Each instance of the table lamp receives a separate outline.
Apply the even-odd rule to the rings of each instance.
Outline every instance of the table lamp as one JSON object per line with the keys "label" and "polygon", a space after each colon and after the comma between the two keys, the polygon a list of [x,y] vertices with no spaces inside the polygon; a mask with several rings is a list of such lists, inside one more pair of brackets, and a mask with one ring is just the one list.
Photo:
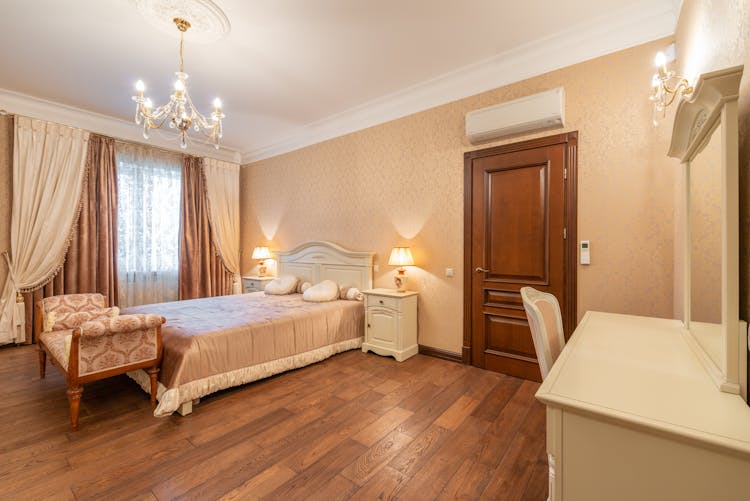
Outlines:
{"label": "table lamp", "polygon": [[394,275],[394,282],[398,292],[406,292],[406,285],[408,278],[404,266],[410,266],[415,264],[409,247],[394,247],[391,252],[388,264],[392,266],[397,266],[399,267]]}
{"label": "table lamp", "polygon": [[252,255],[252,259],[256,259],[260,260],[258,270],[258,276],[262,277],[266,276],[267,269],[263,261],[272,257],[268,248],[269,247],[254,247]]}

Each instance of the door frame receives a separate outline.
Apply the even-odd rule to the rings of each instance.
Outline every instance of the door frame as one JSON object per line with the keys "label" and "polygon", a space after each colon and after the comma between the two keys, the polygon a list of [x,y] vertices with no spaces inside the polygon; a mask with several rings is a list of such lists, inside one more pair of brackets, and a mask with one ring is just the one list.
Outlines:
{"label": "door frame", "polygon": [[472,282],[474,275],[471,262],[472,258],[472,204],[473,200],[472,183],[472,161],[478,158],[562,144],[566,144],[565,166],[567,170],[564,192],[564,223],[566,230],[566,241],[564,247],[564,304],[568,305],[567,312],[563,312],[563,322],[565,338],[569,338],[577,322],[577,157],[578,130],[565,133],[488,148],[464,152],[464,254],[463,335],[462,360],[464,364],[472,364]]}

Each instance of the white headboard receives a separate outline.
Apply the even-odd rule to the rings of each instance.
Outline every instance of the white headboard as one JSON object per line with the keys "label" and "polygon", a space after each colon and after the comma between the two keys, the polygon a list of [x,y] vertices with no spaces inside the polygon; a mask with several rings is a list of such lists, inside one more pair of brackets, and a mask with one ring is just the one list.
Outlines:
{"label": "white headboard", "polygon": [[343,248],[331,242],[321,241],[309,241],[300,244],[291,250],[273,252],[279,257],[278,268],[278,275],[293,275],[305,281],[315,284],[325,280],[332,280],[341,286],[355,287],[361,290],[366,290],[372,288],[373,253],[352,251]]}

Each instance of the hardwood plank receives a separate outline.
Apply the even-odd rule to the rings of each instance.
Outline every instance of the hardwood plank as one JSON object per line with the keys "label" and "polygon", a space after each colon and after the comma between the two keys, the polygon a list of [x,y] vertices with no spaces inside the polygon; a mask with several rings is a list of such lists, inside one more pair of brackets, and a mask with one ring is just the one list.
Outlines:
{"label": "hardwood plank", "polygon": [[341,474],[356,484],[361,485],[365,483],[376,473],[394,456],[402,449],[414,439],[408,435],[394,431],[372,446],[366,452],[356,459],[353,463],[343,470]]}
{"label": "hardwood plank", "polygon": [[300,499],[320,490],[345,467],[366,450],[365,446],[350,439],[346,439],[328,452],[308,468],[266,496],[270,499]]}
{"label": "hardwood plank", "polygon": [[457,400],[444,412],[438,417],[434,424],[450,430],[455,430],[473,411],[479,403],[479,401],[464,395]]}
{"label": "hardwood plank", "polygon": [[494,472],[491,468],[476,461],[475,458],[465,460],[457,471],[443,489],[438,499],[442,500],[455,499],[478,499],[481,495]]}
{"label": "hardwood plank", "polygon": [[389,463],[390,467],[410,477],[427,462],[433,454],[447,442],[450,437],[450,433],[445,429],[433,424],[421,433],[402,451]]}
{"label": "hardwood plank", "polygon": [[408,480],[408,476],[387,466],[386,466],[375,475],[360,489],[353,494],[351,500],[365,501],[393,499],[398,491]]}
{"label": "hardwood plank", "polygon": [[332,480],[328,481],[322,489],[310,494],[306,499],[310,500],[335,501],[347,500],[351,498],[354,493],[358,490],[359,486],[358,486],[340,474],[335,476]]}
{"label": "hardwood plank", "polygon": [[260,499],[279,487],[294,477],[297,473],[281,464],[275,464],[270,467],[259,474],[251,478],[240,486],[233,489],[219,498],[222,501],[239,501],[247,499]]}
{"label": "hardwood plank", "polygon": [[0,499],[61,499],[246,499],[269,498],[360,499],[488,498],[543,499],[547,489],[546,455],[544,449],[544,409],[534,398],[537,384],[418,354],[403,363],[353,350],[317,364],[218,393],[203,399],[190,416],[153,417],[147,395],[125,375],[86,385],[81,410],[81,430],[69,433],[65,382],[57,370],[48,367],[47,378],[39,380],[35,346],[0,349],[0,377],[5,382],[0,471]]}
{"label": "hardwood plank", "polygon": [[545,415],[544,408],[541,403],[535,402],[525,421],[514,438],[481,496],[488,499],[496,499],[501,498],[511,500],[520,500],[527,489],[537,463],[538,457],[545,448],[545,437],[543,433],[538,433],[539,428],[544,425]]}
{"label": "hardwood plank", "polygon": [[349,437],[365,427],[370,423],[376,420],[377,415],[365,410],[359,410],[350,417],[339,423],[321,438],[304,447],[300,447],[299,450],[284,460],[284,464],[297,472],[301,472],[317,461],[321,457],[342,443],[349,439]]}
{"label": "hardwood plank", "polygon": [[382,438],[414,413],[399,407],[395,407],[387,412],[379,418],[363,429],[352,438],[358,441],[364,445],[371,446]]}
{"label": "hardwood plank", "polygon": [[442,446],[421,469],[417,471],[404,487],[398,491],[398,496],[407,499],[421,498],[434,499],[439,495],[446,484],[461,466],[466,457],[476,454],[481,446],[481,438],[486,432],[489,424],[474,417],[468,417]]}

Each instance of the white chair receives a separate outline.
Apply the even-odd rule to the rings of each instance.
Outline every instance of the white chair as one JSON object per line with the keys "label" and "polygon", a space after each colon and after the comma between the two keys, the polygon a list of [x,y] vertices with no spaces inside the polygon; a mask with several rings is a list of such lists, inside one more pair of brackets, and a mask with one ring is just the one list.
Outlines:
{"label": "white chair", "polygon": [[543,381],[546,378],[554,363],[560,354],[565,344],[560,306],[557,300],[553,294],[542,292],[530,287],[522,287],[520,291],[530,328]]}

